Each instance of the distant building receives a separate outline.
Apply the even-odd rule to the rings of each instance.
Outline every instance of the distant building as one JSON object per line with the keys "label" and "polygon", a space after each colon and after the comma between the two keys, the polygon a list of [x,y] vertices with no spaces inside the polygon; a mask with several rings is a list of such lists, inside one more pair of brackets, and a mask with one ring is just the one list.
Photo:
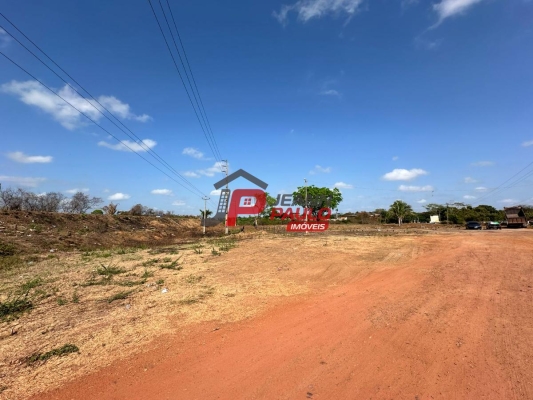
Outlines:
{"label": "distant building", "polygon": [[434,216],[430,216],[430,223],[440,223],[439,215],[432,215]]}

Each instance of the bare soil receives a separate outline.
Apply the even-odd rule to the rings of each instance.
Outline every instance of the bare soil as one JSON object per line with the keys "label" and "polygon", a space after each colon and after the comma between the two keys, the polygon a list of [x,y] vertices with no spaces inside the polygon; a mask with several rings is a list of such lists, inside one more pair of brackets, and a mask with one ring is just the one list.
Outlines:
{"label": "bare soil", "polygon": [[[123,246],[129,247],[136,246],[147,247],[164,245],[170,243],[185,242],[193,238],[200,238],[202,234],[199,219],[187,217],[164,217],[158,218],[154,216],[71,214],[39,212],[16,212],[0,211],[0,241],[6,241],[15,245],[19,254],[37,253],[45,251],[95,250]],[[222,227],[217,227],[209,230],[209,236],[222,234]]]}
{"label": "bare soil", "polygon": [[[533,359],[533,230],[405,232],[392,235],[370,235],[343,234],[295,236],[257,232],[235,235],[233,240],[207,239],[188,244],[174,244],[164,248],[60,253],[58,257],[42,260],[8,276],[2,283],[3,292],[14,290],[32,277],[41,276],[44,283],[33,291],[59,289],[17,320],[0,324],[0,398],[11,399],[238,399],[320,399],[533,399],[533,370],[529,367]],[[23,361],[30,355],[59,347],[73,342],[81,351],[29,365]],[[105,285],[82,286],[102,277],[95,272],[101,263],[125,270]],[[154,274],[132,289],[119,286],[119,282],[141,279],[146,270]],[[110,296],[125,289],[134,290],[127,298],[108,303]],[[160,268],[179,257],[181,270]],[[80,297],[77,303],[71,301],[75,289]],[[58,305],[57,297],[69,299],[66,304]]]}

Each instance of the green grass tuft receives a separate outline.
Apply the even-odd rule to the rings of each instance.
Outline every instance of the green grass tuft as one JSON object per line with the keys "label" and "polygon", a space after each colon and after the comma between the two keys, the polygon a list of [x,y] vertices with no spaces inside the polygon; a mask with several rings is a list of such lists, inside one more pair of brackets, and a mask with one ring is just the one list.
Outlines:
{"label": "green grass tuft", "polygon": [[182,269],[182,266],[179,265],[179,258],[169,263],[159,265],[159,267],[163,269],[180,270]]}
{"label": "green grass tuft", "polygon": [[22,284],[20,289],[22,293],[27,293],[32,289],[33,289],[42,285],[42,280],[39,276],[35,278],[25,282],[26,283]]}
{"label": "green grass tuft", "polygon": [[17,318],[25,312],[33,308],[33,303],[25,298],[19,298],[9,301],[4,302],[0,302],[0,320],[4,321],[8,321]]}
{"label": "green grass tuft", "polygon": [[127,298],[132,292],[133,294],[133,290],[129,290],[131,291],[126,291],[120,292],[112,296],[107,300],[109,302],[107,303],[112,303],[114,301],[119,300],[123,300]]}
{"label": "green grass tuft", "polygon": [[111,276],[121,274],[125,272],[127,272],[123,269],[121,269],[115,266],[110,264],[107,266],[103,264],[101,264],[100,263],[101,267],[97,267],[96,271],[98,275],[104,276],[108,278],[113,277]]}
{"label": "green grass tuft", "polygon": [[53,349],[45,353],[35,353],[30,356],[26,359],[27,364],[33,364],[37,362],[42,362],[46,361],[52,357],[55,356],[61,357],[71,353],[79,353],[79,349],[76,345],[70,344],[66,344],[61,347]]}
{"label": "green grass tuft", "polygon": [[142,279],[146,279],[150,277],[153,277],[154,275],[154,273],[145,269],[144,273],[141,276]]}

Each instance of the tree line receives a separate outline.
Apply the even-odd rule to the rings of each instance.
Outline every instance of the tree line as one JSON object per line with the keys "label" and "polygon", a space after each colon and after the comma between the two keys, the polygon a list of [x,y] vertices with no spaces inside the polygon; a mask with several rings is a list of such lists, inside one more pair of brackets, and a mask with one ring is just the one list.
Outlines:
{"label": "tree line", "polygon": [[[490,221],[503,221],[506,219],[504,209],[499,210],[492,206],[488,205],[479,205],[475,207],[463,203],[443,204],[431,203],[424,206],[425,211],[419,212],[413,211],[412,206],[402,200],[397,200],[387,209],[377,209],[372,212],[356,212],[350,217],[354,222],[365,223],[398,223],[398,224],[415,222],[424,223],[430,222],[430,216],[438,216],[440,223],[461,224],[471,221],[485,222]],[[522,206],[528,220],[533,218],[533,206]]]}
{"label": "tree line", "polygon": [[166,211],[158,210],[139,204],[134,205],[129,211],[118,211],[118,205],[112,202],[100,209],[96,208],[105,202],[99,197],[92,197],[87,194],[82,192],[78,192],[68,197],[59,192],[50,192],[38,194],[19,188],[15,189],[11,188],[7,189],[0,191],[0,209],[11,211],[31,211],[54,212],[60,212],[76,214],[86,214],[89,210],[94,209],[91,214],[105,214],[109,215],[124,214],[133,215],[164,216],[174,215],[172,211]]}
{"label": "tree line", "polygon": [[8,188],[0,192],[0,207],[5,210],[16,211],[34,211],[55,212],[78,213],[85,213],[89,210],[97,206],[103,202],[102,198],[92,197],[82,192],[78,192],[69,198],[59,192],[52,192],[37,194],[20,188],[16,189]]}

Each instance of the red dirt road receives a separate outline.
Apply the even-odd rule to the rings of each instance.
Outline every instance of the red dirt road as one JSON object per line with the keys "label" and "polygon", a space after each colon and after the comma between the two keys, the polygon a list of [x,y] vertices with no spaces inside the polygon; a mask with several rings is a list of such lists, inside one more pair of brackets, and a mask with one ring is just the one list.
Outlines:
{"label": "red dirt road", "polygon": [[307,399],[533,399],[533,231],[505,231],[501,232],[469,232],[439,236],[434,251],[412,256],[410,260],[391,266],[384,265],[361,277],[352,277],[334,288],[279,304],[261,316],[241,323],[221,325],[209,323],[198,326],[179,336],[161,338],[154,348],[140,355],[118,362],[96,373],[74,381],[60,389],[34,397],[40,399]]}

